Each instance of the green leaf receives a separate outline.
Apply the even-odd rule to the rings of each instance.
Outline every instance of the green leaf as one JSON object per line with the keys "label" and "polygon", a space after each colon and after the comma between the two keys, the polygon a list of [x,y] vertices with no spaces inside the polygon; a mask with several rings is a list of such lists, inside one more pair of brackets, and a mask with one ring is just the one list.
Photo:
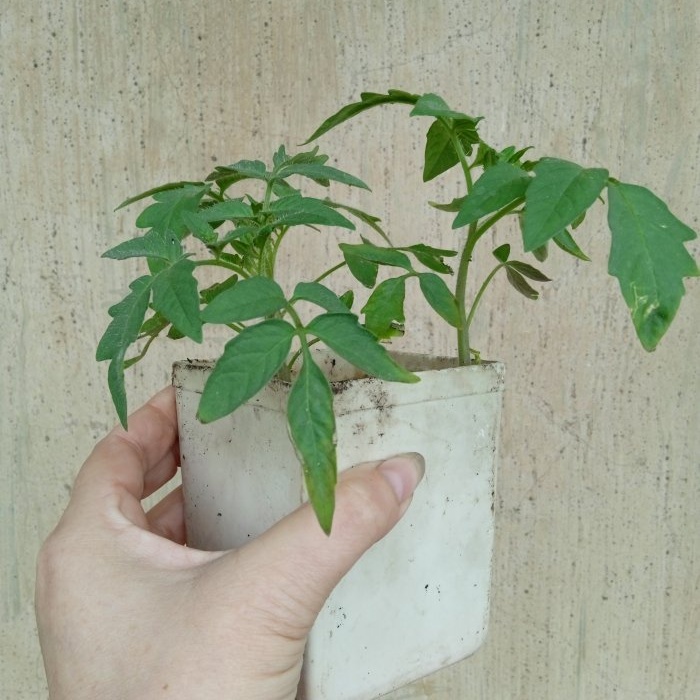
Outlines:
{"label": "green leaf", "polygon": [[130,286],[130,293],[119,302],[111,307],[108,312],[112,319],[98,344],[96,352],[96,361],[102,361],[113,358],[121,354],[122,358],[128,346],[138,338],[150,300],[152,278],[148,276],[142,276],[133,281]]}
{"label": "green leaf", "polygon": [[444,263],[443,257],[451,257],[457,255],[457,251],[445,249],[438,249],[422,244],[417,244],[407,247],[402,247],[401,250],[409,251],[415,256],[417,260],[430,269],[443,274],[451,274],[453,269]]}
{"label": "green leaf", "polygon": [[492,251],[494,256],[502,263],[506,263],[509,259],[511,247],[509,244],[503,244]]}
{"label": "green leaf", "polygon": [[475,127],[477,122],[469,118],[455,120],[449,125],[442,120],[435,121],[430,127],[426,136],[425,156],[423,172],[423,182],[430,181],[459,163],[459,156],[451,136],[452,132],[461,143],[466,155],[471,155],[473,143],[479,143],[479,137]]}
{"label": "green leaf", "polygon": [[419,378],[396,363],[384,348],[369,331],[361,326],[353,314],[325,314],[315,318],[307,325],[306,330],[317,337],[340,356],[369,375],[390,381],[407,382],[417,382]]}
{"label": "green leaf", "polygon": [[124,384],[124,357],[129,346],[138,338],[149,304],[151,289],[151,277],[143,276],[131,282],[130,288],[131,292],[121,301],[108,310],[112,319],[101,339],[96,350],[96,361],[111,360],[108,370],[108,384],[111,396],[121,423],[126,430],[127,424],[127,402]]}
{"label": "green leaf", "polygon": [[523,239],[525,250],[530,252],[544,244],[571,224],[595,202],[608,179],[608,171],[601,168],[585,169],[575,163],[551,158],[543,158],[534,168],[535,178],[527,189],[525,196],[525,210],[523,216]]}
{"label": "green leaf", "polygon": [[293,296],[291,301],[299,300],[303,300],[311,302],[333,313],[348,313],[349,309],[342,299],[337,296],[332,290],[320,283],[316,282],[301,282],[296,285]]}
{"label": "green leaf", "polygon": [[254,213],[251,207],[240,199],[231,199],[223,202],[218,202],[210,206],[203,208],[198,211],[198,216],[207,222],[216,222],[224,220],[237,221],[235,220],[254,218]]}
{"label": "green leaf", "polygon": [[270,319],[248,327],[226,344],[223,354],[216,364],[205,385],[198,409],[198,417],[204,424],[227,415],[251,398],[274,377],[283,364],[289,352],[295,333],[295,328],[285,321],[278,319]]}
{"label": "green leaf", "polygon": [[202,326],[199,314],[199,295],[197,281],[193,275],[195,264],[187,258],[183,258],[171,266],[165,268],[153,277],[152,283],[153,291],[153,308],[167,318],[175,328],[188,337],[198,342],[202,342]]}
{"label": "green leaf", "polygon": [[382,94],[367,92],[361,94],[359,102],[351,103],[343,107],[324,121],[304,143],[305,144],[318,138],[333,128],[359,114],[371,108],[385,104],[415,104],[420,97],[400,90],[391,89],[386,95]]}
{"label": "green leaf", "polygon": [[276,218],[274,224],[269,227],[270,229],[280,226],[309,225],[317,225],[336,226],[354,230],[355,226],[351,221],[342,215],[335,209],[325,204],[322,200],[295,195],[291,195],[274,201],[270,205],[270,212],[274,214]]}
{"label": "green leaf", "polygon": [[696,238],[696,233],[673,215],[664,202],[646,188],[631,184],[612,182],[608,186],[609,202],[608,221],[612,235],[608,272],[618,279],[624,299],[630,311],[637,334],[646,351],[653,351],[673,320],[685,291],[682,278],[700,274],[696,263],[682,244]]}
{"label": "green leaf", "polygon": [[465,196],[454,198],[451,202],[447,203],[440,203],[432,201],[428,202],[430,206],[440,211],[455,213],[459,211],[463,204],[466,198],[466,194]]}
{"label": "green leaf", "polygon": [[241,160],[233,164],[226,166],[217,166],[214,172],[206,178],[207,181],[216,180],[223,176],[228,177],[234,175],[241,179],[255,179],[268,180],[268,175],[265,163],[259,160]]}
{"label": "green leaf", "polygon": [[369,226],[374,230],[391,246],[391,241],[383,229],[379,226],[380,218],[363,211],[357,208],[335,202],[328,199],[323,200],[327,205],[337,209],[342,209],[350,213],[361,221]]}
{"label": "green leaf", "polygon": [[362,284],[370,289],[375,285],[378,272],[378,263],[370,262],[354,254],[350,251],[343,251],[345,261],[351,274]]}
{"label": "green leaf", "polygon": [[461,208],[453,224],[453,228],[458,228],[471,223],[486,215],[497,211],[503,207],[524,196],[532,179],[523,169],[509,163],[503,162],[486,169],[481,176],[475,183],[470,193],[464,200]]}
{"label": "green leaf", "polygon": [[187,233],[187,227],[182,218],[182,212],[186,211],[195,212],[203,195],[208,191],[206,186],[185,185],[183,188],[157,192],[153,197],[155,202],[142,211],[136,220],[136,226],[140,228],[152,228],[161,233],[171,232],[181,238]]}
{"label": "green leaf", "polygon": [[520,293],[532,300],[538,299],[540,293],[528,284],[524,276],[514,269],[510,264],[506,264],[505,267],[509,283]]}
{"label": "green leaf", "polygon": [[394,328],[396,323],[400,328],[405,320],[404,310],[405,290],[405,276],[384,280],[373,291],[365,305],[361,310],[365,315],[365,327],[371,331],[378,339],[388,339],[396,334]]}
{"label": "green leaf", "polygon": [[201,313],[202,321],[209,323],[234,323],[271,315],[283,308],[287,303],[283,290],[275,281],[267,277],[255,276],[238,282],[233,286],[217,295]]}
{"label": "green leaf", "polygon": [[339,246],[347,258],[347,254],[374,263],[402,268],[408,271],[412,271],[412,267],[409,258],[399,250],[392,248],[386,248],[377,246],[367,242],[359,244],[351,244],[341,243]]}
{"label": "green leaf", "polygon": [[170,262],[176,260],[182,256],[182,247],[177,236],[170,232],[162,232],[151,230],[143,236],[125,241],[103,253],[102,257],[112,259],[122,260],[135,257],[156,258]]}
{"label": "green leaf", "polygon": [[435,274],[431,273],[423,273],[419,274],[420,287],[426,300],[435,311],[449,324],[454,327],[459,328],[461,323],[457,301],[442,278]]}
{"label": "green leaf", "polygon": [[465,120],[475,126],[481,118],[474,118],[464,113],[452,110],[440,96],[432,93],[428,93],[423,95],[416,101],[415,105],[411,111],[410,116],[430,116],[438,118],[444,118],[460,120]]}
{"label": "green leaf", "polygon": [[339,297],[341,301],[346,307],[349,310],[351,310],[354,302],[354,294],[353,290],[348,290]]}
{"label": "green leaf", "polygon": [[363,181],[356,177],[340,170],[332,167],[315,163],[293,163],[287,162],[279,170],[276,174],[280,177],[286,178],[291,175],[300,175],[316,181],[336,181],[348,185],[368,190],[370,189]]}
{"label": "green leaf", "polygon": [[561,249],[573,256],[585,261],[590,261],[590,258],[585,255],[567,229],[566,229],[553,237],[554,243]]}
{"label": "green leaf", "polygon": [[435,121],[430,127],[426,135],[423,174],[423,181],[428,182],[454,166],[459,162],[459,157],[451,139],[449,128],[442,121]]}
{"label": "green leaf", "polygon": [[540,262],[544,262],[548,257],[548,244],[543,244],[543,245],[533,250],[532,253],[536,259]]}
{"label": "green leaf", "polygon": [[167,183],[156,187],[131,197],[122,202],[115,210],[116,211],[140,200],[152,197],[158,193],[176,189],[181,189],[187,186],[198,187],[206,187],[205,183],[200,182],[178,181],[180,182]]}
{"label": "green leaf", "polygon": [[205,218],[201,216],[201,209],[199,212],[183,211],[181,215],[183,223],[186,227],[196,238],[200,240],[206,245],[210,245],[215,243],[217,239],[217,234]]}
{"label": "green leaf", "polygon": [[546,282],[551,281],[550,278],[546,277],[542,272],[527,263],[519,261],[508,262],[508,267],[515,270],[524,276],[530,279],[541,282]]}
{"label": "green leaf", "polygon": [[301,462],[308,494],[319,523],[326,534],[330,533],[335,503],[334,494],[337,476],[335,441],[335,420],[333,410],[332,392],[327,379],[306,350],[303,355],[303,364],[289,394],[287,412],[290,437]]}

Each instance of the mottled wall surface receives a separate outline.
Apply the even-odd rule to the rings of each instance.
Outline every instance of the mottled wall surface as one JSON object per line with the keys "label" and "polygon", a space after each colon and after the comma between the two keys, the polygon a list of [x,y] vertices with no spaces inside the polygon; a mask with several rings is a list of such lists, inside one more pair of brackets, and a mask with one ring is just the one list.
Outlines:
{"label": "mottled wall surface", "polygon": [[[435,91],[466,112],[487,116],[483,135],[496,146],[537,144],[537,151],[609,168],[618,177],[652,186],[690,226],[700,228],[700,87],[698,83],[700,10],[696,0],[518,1],[259,1],[73,3],[6,0],[0,14],[0,165],[2,169],[0,243],[0,426],[2,481],[0,492],[0,695],[18,700],[46,696],[32,609],[34,560],[38,547],[63,510],[74,474],[93,443],[115,421],[105,387],[105,368],[92,362],[108,305],[120,298],[137,265],[100,260],[99,253],[131,234],[132,211],[112,213],[120,200],[157,182],[198,176],[217,163],[268,156],[282,141],[293,148],[331,111],[363,90]],[[700,696],[700,468],[699,364],[700,286],[694,279],[675,326],[653,355],[638,347],[614,280],[606,274],[607,239],[602,213],[591,216],[580,243],[594,260],[588,265],[554,254],[544,267],[553,280],[534,304],[501,283],[488,293],[491,307],[475,328],[475,341],[485,354],[508,363],[508,381],[498,490],[492,621],[488,642],[473,658],[391,695],[400,698],[691,700]],[[383,218],[397,241],[412,241],[427,230],[436,245],[453,245],[450,221],[424,205],[427,197],[445,201],[457,192],[447,179],[425,189],[419,175],[424,125],[396,107],[363,118],[321,141],[340,165],[368,180],[375,193],[353,195]],[[133,406],[167,381],[171,359],[208,353],[184,343],[181,347],[160,346],[129,378]],[[412,299],[407,348],[451,352],[453,341]],[[332,257],[334,239],[309,261],[302,244],[289,246],[293,266],[316,265],[320,256]]]}

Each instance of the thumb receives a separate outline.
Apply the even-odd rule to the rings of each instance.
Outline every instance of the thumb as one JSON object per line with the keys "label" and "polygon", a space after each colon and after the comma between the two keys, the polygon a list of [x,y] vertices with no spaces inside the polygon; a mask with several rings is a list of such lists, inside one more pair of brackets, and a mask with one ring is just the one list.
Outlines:
{"label": "thumb", "polygon": [[366,550],[383,537],[396,525],[410,504],[413,492],[424,475],[424,459],[418,453],[409,453],[378,462],[362,464],[342,473],[336,489],[336,506],[331,534],[327,537],[321,529],[311,508],[308,504],[295,511],[247,546],[238,554],[255,559],[272,569],[265,583],[269,620],[276,619],[279,633],[299,638],[305,637],[332,590]]}

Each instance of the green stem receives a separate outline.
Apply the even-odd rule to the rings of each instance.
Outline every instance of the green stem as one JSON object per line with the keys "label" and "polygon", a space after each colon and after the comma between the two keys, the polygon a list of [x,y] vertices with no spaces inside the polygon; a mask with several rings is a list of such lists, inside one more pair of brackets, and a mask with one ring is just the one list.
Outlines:
{"label": "green stem", "polygon": [[318,283],[336,271],[347,265],[347,262],[343,261],[334,266],[323,273],[315,279],[314,278],[313,282]]}
{"label": "green stem", "polygon": [[249,274],[242,268],[232,263],[229,263],[217,258],[216,259],[200,260],[194,262],[195,266],[215,266],[230,270],[235,272],[244,278],[248,278]]}
{"label": "green stem", "polygon": [[470,326],[477,307],[486,289],[497,273],[505,264],[498,264],[486,278],[475,296],[468,315],[465,322],[468,330]]}
{"label": "green stem", "polygon": [[465,245],[461,255],[457,275],[455,294],[458,305],[461,326],[458,330],[458,361],[460,366],[469,365],[471,361],[471,357],[469,347],[469,327],[467,322],[466,303],[466,295],[469,267],[474,247],[478,238],[475,234],[477,229],[475,222],[470,225]]}

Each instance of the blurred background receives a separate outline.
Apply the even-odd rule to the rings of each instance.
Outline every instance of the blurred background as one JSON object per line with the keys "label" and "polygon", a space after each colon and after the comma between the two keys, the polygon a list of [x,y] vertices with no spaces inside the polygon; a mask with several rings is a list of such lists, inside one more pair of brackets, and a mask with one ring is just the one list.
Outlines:
{"label": "blurred background", "polygon": [[[551,155],[609,169],[612,176],[651,187],[682,221],[700,228],[700,43],[700,7],[695,0],[592,0],[468,2],[461,0],[336,0],[51,2],[7,0],[0,14],[0,165],[2,170],[0,244],[0,685],[3,697],[19,700],[47,696],[33,617],[34,559],[67,502],[73,478],[92,445],[116,422],[106,386],[106,365],[94,362],[95,347],[107,323],[107,308],[123,297],[140,264],[102,260],[102,251],[133,235],[138,206],[113,212],[125,198],[161,182],[204,177],[212,168],[244,158],[269,160],[280,143],[294,153],[322,120],[363,91],[437,92],[454,108],[485,119],[481,135],[495,147],[535,145],[534,156]],[[581,263],[555,249],[542,268],[552,279],[535,303],[516,294],[502,278],[486,295],[487,310],[474,326],[473,343],[487,358],[505,361],[508,373],[498,481],[491,625],[486,643],[473,657],[389,696],[397,700],[423,698],[682,700],[700,697],[700,449],[699,282],[687,281],[688,297],[656,353],[646,354],[638,343],[614,279],[605,272],[609,241],[602,207],[588,218],[576,239],[593,262]],[[373,193],[331,190],[380,216],[395,242],[456,246],[450,216],[431,209],[426,200],[449,201],[460,189],[449,174],[426,186],[420,181],[426,119],[408,119],[406,106],[376,110],[320,138],[333,164],[366,180]],[[132,409],[168,382],[173,359],[212,356],[218,338],[210,336],[203,346],[155,342],[147,358],[127,374]],[[410,297],[406,336],[396,348],[451,355],[455,341],[416,297]],[[321,238],[312,232],[287,241],[290,269],[321,270],[338,260],[337,245],[347,234]],[[517,231],[503,224],[496,235],[519,250]]]}

